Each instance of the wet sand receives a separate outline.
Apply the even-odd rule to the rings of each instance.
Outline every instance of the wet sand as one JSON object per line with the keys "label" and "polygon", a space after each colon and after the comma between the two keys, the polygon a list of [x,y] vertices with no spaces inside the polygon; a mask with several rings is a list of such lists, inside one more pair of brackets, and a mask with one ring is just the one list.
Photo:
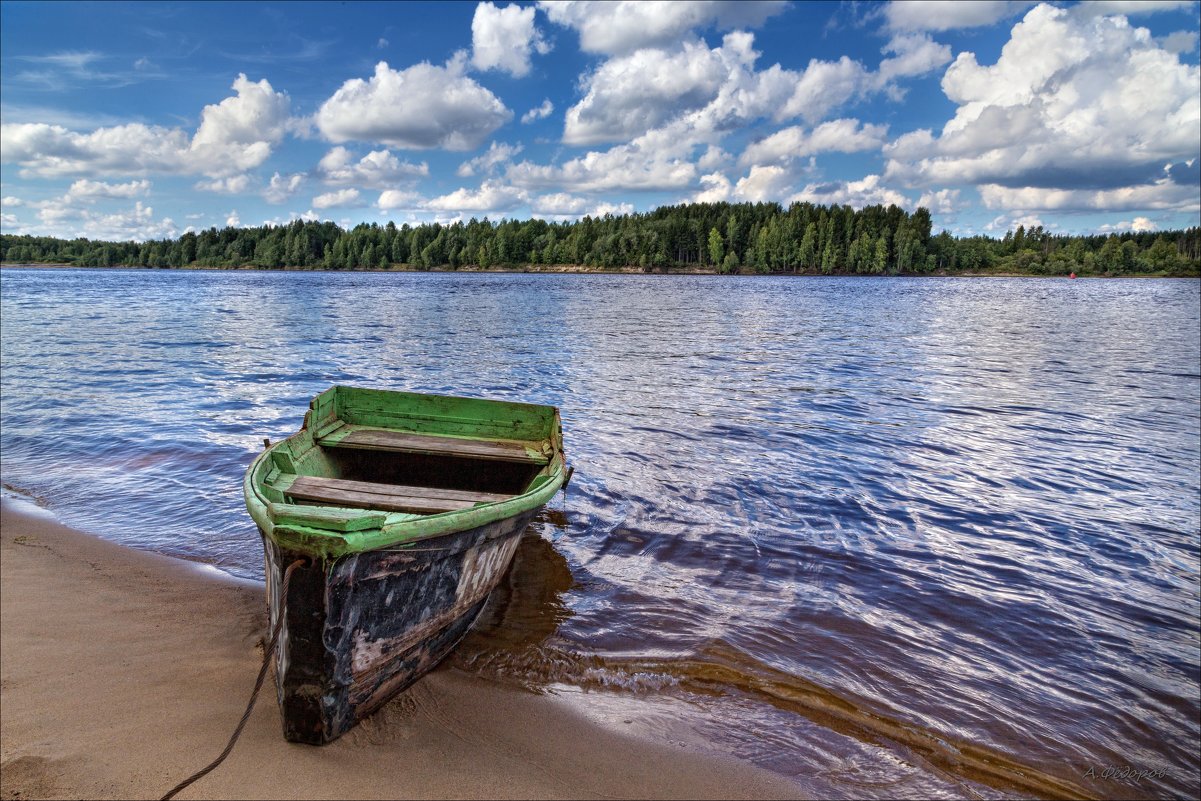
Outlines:
{"label": "wet sand", "polygon": [[[6,498],[0,511],[0,788],[3,798],[157,798],[219,754],[243,710],[261,660],[266,610],[261,585],[225,579],[210,568],[118,546],[63,526]],[[601,723],[606,699],[540,695],[493,684],[445,667],[427,677],[341,740],[321,748],[286,743],[281,736],[273,686],[268,682],[237,746],[225,763],[177,796],[184,798],[785,798],[801,796],[802,789],[787,779],[690,744],[668,744],[631,737]]]}

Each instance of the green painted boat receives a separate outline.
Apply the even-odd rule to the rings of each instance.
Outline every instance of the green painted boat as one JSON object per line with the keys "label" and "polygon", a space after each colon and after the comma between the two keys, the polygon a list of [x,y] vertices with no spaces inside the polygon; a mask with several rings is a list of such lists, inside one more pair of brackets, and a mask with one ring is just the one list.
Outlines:
{"label": "green painted boat", "polygon": [[[569,480],[558,409],[548,406],[469,398],[336,386],[314,397],[299,432],[266,448],[249,467],[243,483],[247,507],[263,539],[271,629],[283,615],[275,659],[277,691],[286,739],[319,745],[335,739],[438,664],[465,635],[510,564],[521,535],[532,518]],[[282,597],[285,570],[294,563],[286,595]]]}

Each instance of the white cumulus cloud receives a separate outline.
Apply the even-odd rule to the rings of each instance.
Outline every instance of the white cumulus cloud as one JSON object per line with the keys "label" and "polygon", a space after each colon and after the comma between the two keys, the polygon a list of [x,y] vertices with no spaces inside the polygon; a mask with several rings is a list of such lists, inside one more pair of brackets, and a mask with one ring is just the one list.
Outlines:
{"label": "white cumulus cloud", "polygon": [[934,68],[948,53],[920,34],[896,41],[885,51],[897,54],[893,60],[884,59],[881,72],[846,57],[834,62],[814,60],[800,73],[776,65],[758,71],[753,34],[736,30],[724,36],[720,47],[710,48],[700,40],[688,39],[662,49],[649,48],[608,59],[583,78],[584,97],[565,114],[564,141],[569,144],[619,143],[604,151],[592,151],[555,166],[522,162],[508,169],[511,183],[531,188],[590,192],[695,189],[699,176],[711,174],[723,166],[722,140],[730,133],[765,117],[779,122],[799,115],[814,125],[845,102],[895,88],[895,81]]}
{"label": "white cumulus cloud", "polygon": [[48,178],[78,175],[92,175],[169,174],[182,172],[189,142],[187,135],[181,130],[133,124],[101,128],[89,133],[78,133],[61,126],[42,123],[0,124],[0,161],[20,165],[22,176]]}
{"label": "white cumulus cloud", "polygon": [[1122,221],[1112,224],[1105,224],[1100,226],[1098,230],[1103,233],[1123,231],[1145,232],[1158,230],[1159,225],[1147,217],[1139,216],[1132,220]]}
{"label": "white cumulus cloud", "polygon": [[594,217],[602,217],[608,215],[618,216],[632,214],[635,210],[633,205],[629,203],[621,203],[601,202],[594,207],[588,214]]}
{"label": "white cumulus cloud", "polygon": [[472,65],[478,69],[487,70],[494,69],[509,73],[515,77],[523,77],[529,73],[531,52],[536,51],[541,54],[549,53],[550,47],[535,26],[535,7],[523,8],[514,4],[501,8],[489,2],[482,2],[477,5],[472,23]]}
{"label": "white cumulus cloud", "polygon": [[42,224],[42,230],[27,226],[22,229],[26,232],[47,234],[65,238],[81,237],[110,241],[140,241],[174,237],[178,232],[174,221],[168,217],[159,219],[155,217],[153,208],[137,201],[132,209],[109,211],[98,211],[91,207],[82,207],[71,205],[73,201],[87,198],[65,196],[39,203],[40,208],[38,216]]}
{"label": "white cumulus cloud", "polygon": [[419,194],[413,191],[389,189],[382,192],[379,197],[376,204],[382,212],[397,210],[413,210],[420,209],[424,201]]}
{"label": "white cumulus cloud", "polygon": [[717,172],[701,175],[699,182],[702,189],[689,198],[689,202],[704,203],[715,203],[728,201],[733,191],[733,186],[729,179],[722,173]]}
{"label": "white cumulus cloud", "polygon": [[349,79],[320,107],[315,118],[316,127],[328,140],[338,143],[354,140],[378,142],[402,148],[423,149],[469,150],[479,146],[494,131],[513,117],[512,112],[491,92],[464,74],[464,60],[459,56],[442,67],[423,62],[402,70],[393,70],[384,60],[378,63],[371,79]]}
{"label": "white cumulus cloud", "polygon": [[250,185],[250,177],[244,174],[222,178],[218,178],[205,181],[200,181],[193,185],[196,190],[225,194],[238,194],[247,190]]}
{"label": "white cumulus cloud", "polygon": [[587,93],[580,102],[568,109],[565,121],[564,142],[581,145],[628,139],[660,125],[682,112],[703,107],[712,101],[732,71],[721,48],[711,50],[702,41],[688,41],[676,52],[657,49],[645,49],[607,60],[586,78]]}
{"label": "white cumulus cloud", "polygon": [[870,72],[863,64],[843,55],[837,62],[829,62],[812,59],[795,83],[795,88],[776,116],[780,119],[799,116],[810,122],[820,120],[835,108],[845,103],[858,94],[871,82]]}
{"label": "white cumulus cloud", "polygon": [[892,56],[881,61],[875,77],[876,86],[886,90],[893,86],[895,79],[924,75],[946,64],[951,61],[951,47],[935,42],[926,34],[910,33],[895,35],[881,51]]}
{"label": "white cumulus cloud", "polygon": [[86,238],[113,241],[131,240],[140,241],[151,239],[172,238],[178,233],[172,218],[155,219],[152,207],[144,206],[139,200],[133,209],[124,212],[102,213],[85,212],[81,232]]}
{"label": "white cumulus cloud", "polygon": [[709,145],[705,152],[697,162],[697,167],[702,170],[711,170],[726,164],[731,158],[730,154],[725,151],[721,148],[715,145]]}
{"label": "white cumulus cloud", "polygon": [[735,184],[733,192],[737,199],[749,202],[759,202],[778,201],[792,184],[791,173],[783,167],[771,165],[764,166],[756,165],[751,168],[749,173]]}
{"label": "white cumulus cloud", "polygon": [[1039,227],[1050,229],[1057,226],[1044,224],[1041,217],[1031,214],[1008,214],[999,216],[984,226],[985,230],[997,232],[1016,230],[1019,226],[1029,229]]}
{"label": "white cumulus cloud", "polygon": [[538,106],[531,109],[521,116],[521,124],[528,124],[540,119],[548,117],[554,110],[554,105],[549,99],[544,99],[543,103]]}
{"label": "white cumulus cloud", "polygon": [[540,2],[540,6],[552,22],[575,30],[579,33],[581,50],[593,53],[622,54],[645,48],[674,43],[693,30],[713,27],[722,30],[760,26],[770,17],[785,10],[787,4],[773,0],[621,0],[617,2],[606,0],[569,0],[565,2]]}
{"label": "white cumulus cloud", "polygon": [[576,196],[566,193],[554,193],[534,197],[529,203],[534,216],[562,220],[579,219],[586,216],[595,217],[602,217],[607,214],[618,215],[634,213],[634,206],[629,203],[616,204],[609,202],[599,202],[593,199]]}
{"label": "white cumulus cloud", "polygon": [[461,164],[455,173],[460,177],[469,177],[479,172],[489,173],[495,171],[500,165],[509,161],[523,150],[523,145],[519,144],[513,145],[493,141],[484,153]]}
{"label": "white cumulus cloud", "polygon": [[518,188],[506,185],[497,181],[485,180],[478,189],[460,188],[450,193],[426,201],[424,208],[437,211],[456,212],[501,212],[511,210],[523,204],[528,196]]}
{"label": "white cumulus cloud", "polygon": [[887,134],[887,125],[865,124],[855,119],[844,118],[825,122],[809,131],[800,125],[782,129],[757,142],[750,144],[739,159],[742,164],[783,164],[797,158],[825,152],[851,153],[882,148]]}
{"label": "white cumulus cloud", "polygon": [[312,200],[312,208],[317,209],[322,209],[354,206],[361,205],[357,203],[360,193],[358,189],[348,188],[317,195]]}
{"label": "white cumulus cloud", "polygon": [[1016,24],[995,65],[980,65],[972,52],[961,53],[943,76],[942,90],[959,108],[938,134],[924,129],[905,134],[885,147],[887,178],[911,185],[950,185],[967,183],[1000,187],[988,191],[995,202],[1002,202],[1001,187],[1064,190],[1071,199],[1088,200],[1085,190],[1118,192],[1105,198],[1117,199],[1125,188],[1143,186],[1145,191],[1160,197],[1170,183],[1188,183],[1196,196],[1195,164],[1201,155],[1201,70],[1159,46],[1146,29],[1131,26],[1124,16],[1096,16],[1040,4]]}
{"label": "white cumulus cloud", "polygon": [[776,65],[757,71],[753,35],[744,31],[727,34],[719,47],[710,49],[702,40],[687,40],[670,49],[646,49],[607,60],[582,80],[586,95],[565,114],[564,142],[581,145],[627,141],[649,131],[674,128],[674,135],[687,135],[689,143],[713,143],[738,126],[766,117],[779,121],[799,116],[814,124],[843,103],[883,90],[893,91],[896,80],[930,72],[949,59],[949,49],[919,34],[895,38],[885,50],[897,55],[883,60],[877,72],[847,57],[832,62],[813,60],[799,73]]}
{"label": "white cumulus cloud", "polygon": [[789,199],[789,202],[808,202],[816,204],[837,205],[848,205],[857,208],[874,205],[896,205],[903,208],[913,208],[912,202],[901,193],[884,185],[880,175],[871,174],[858,181],[838,181],[823,183],[813,183],[806,185],[804,189]]}
{"label": "white cumulus cloud", "polygon": [[238,94],[204,108],[201,115],[201,123],[190,143],[188,159],[205,166],[201,171],[207,174],[238,172],[260,166],[270,154],[272,144],[280,141],[288,129],[290,101],[286,94],[275,92],[266,78],[252,83],[241,73],[231,86]]}
{"label": "white cumulus cloud", "polygon": [[948,0],[894,0],[883,9],[887,26],[892,29],[905,31],[922,30],[942,31],[987,26],[1016,15],[1033,4],[1033,0],[973,0],[969,2],[952,2]]}
{"label": "white cumulus cloud", "polygon": [[268,185],[263,190],[262,195],[269,203],[276,204],[282,203],[288,200],[298,191],[304,180],[304,175],[300,173],[284,176],[276,172],[269,181]]}
{"label": "white cumulus cloud", "polygon": [[891,55],[881,60],[875,72],[859,61],[843,56],[836,61],[810,60],[804,71],[798,75],[790,71],[777,71],[776,79],[791,79],[792,92],[773,115],[777,120],[798,117],[812,123],[824,118],[835,109],[853,100],[868,97],[877,92],[885,92],[892,100],[900,100],[905,93],[896,84],[899,79],[918,77],[934,71],[950,61],[951,51],[948,46],[935,42],[926,34],[896,34],[880,52]]}
{"label": "white cumulus cloud", "polygon": [[987,208],[1031,211],[1070,210],[1125,211],[1148,209],[1159,210],[1174,210],[1196,212],[1201,210],[1201,192],[1196,185],[1184,185],[1163,178],[1153,183],[1105,189],[1067,189],[1032,187],[1007,187],[988,183],[977,188]]}
{"label": "white cumulus cloud", "polygon": [[415,163],[403,161],[386,149],[372,151],[356,161],[351,151],[342,146],[336,146],[323,156],[317,167],[317,173],[325,183],[338,186],[355,186],[374,189],[386,189],[407,181],[415,180],[430,175],[427,162]]}
{"label": "white cumulus cloud", "polygon": [[534,197],[531,202],[531,208],[536,214],[558,216],[582,216],[596,203],[591,199],[572,195],[568,193],[552,193]]}
{"label": "white cumulus cloud", "polygon": [[21,166],[21,176],[46,178],[97,175],[200,174],[215,178],[228,177],[262,165],[289,128],[289,96],[275,91],[265,79],[254,83],[241,73],[231,86],[237,94],[202,109],[200,125],[192,137],[181,129],[133,123],[99,128],[85,134],[61,126],[42,123],[17,123],[0,125],[0,160]]}
{"label": "white cumulus cloud", "polygon": [[152,184],[147,180],[132,181],[122,184],[113,184],[100,181],[93,181],[86,179],[79,179],[71,184],[64,198],[69,201],[79,200],[85,202],[93,202],[99,199],[108,198],[128,199],[148,194]]}
{"label": "white cumulus cloud", "polygon": [[571,159],[560,165],[541,165],[525,161],[510,166],[506,171],[506,178],[515,185],[535,189],[570,187],[577,191],[589,192],[681,189],[690,185],[696,178],[696,168],[687,158],[672,153],[660,147],[652,138],[643,136],[626,145],[616,146],[606,151],[589,151],[585,155]]}
{"label": "white cumulus cloud", "polygon": [[953,214],[961,208],[959,197],[960,189],[944,188],[934,191],[927,191],[919,197],[917,205],[926,208],[935,214],[948,215]]}

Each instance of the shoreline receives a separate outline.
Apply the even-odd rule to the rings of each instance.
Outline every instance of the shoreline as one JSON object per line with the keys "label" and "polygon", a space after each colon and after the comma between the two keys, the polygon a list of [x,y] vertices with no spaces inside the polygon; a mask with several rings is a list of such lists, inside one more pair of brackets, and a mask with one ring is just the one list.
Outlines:
{"label": "shoreline", "polygon": [[[537,265],[508,268],[492,268],[465,267],[460,269],[434,268],[422,270],[400,265],[387,268],[366,268],[336,269],[296,267],[265,268],[252,266],[222,267],[198,266],[174,267],[122,266],[103,267],[74,265],[63,263],[22,263],[0,262],[0,269],[42,269],[46,270],[69,269],[101,271],[227,272],[300,273],[404,273],[538,275],[677,276],[694,276],[760,278],[807,278],[826,279],[851,277],[878,279],[901,278],[1004,278],[1071,279],[1069,275],[1057,274],[1005,272],[981,272],[879,273],[833,273],[789,272],[768,273],[748,272],[721,273],[710,270],[689,270],[645,271],[639,267],[604,269],[589,268],[581,265],[552,265],[547,268]],[[1122,274],[1076,274],[1074,279],[1153,279],[1198,280],[1201,276],[1136,273]]]}
{"label": "shoreline", "polygon": [[[130,549],[60,525],[51,515],[6,496],[0,500],[0,640],[0,686],[3,690],[0,747],[0,795],[4,798],[155,798],[212,759],[226,742],[244,707],[260,662],[266,615],[261,586],[162,555]],[[281,736],[273,686],[265,686],[243,735],[225,763],[181,793],[180,798],[600,798],[797,798],[806,792],[791,780],[692,743],[654,741],[621,732],[608,694],[591,702],[587,693],[537,695],[491,682],[443,665],[336,742],[319,748],[288,743]],[[641,698],[623,698],[621,716],[638,715]]]}

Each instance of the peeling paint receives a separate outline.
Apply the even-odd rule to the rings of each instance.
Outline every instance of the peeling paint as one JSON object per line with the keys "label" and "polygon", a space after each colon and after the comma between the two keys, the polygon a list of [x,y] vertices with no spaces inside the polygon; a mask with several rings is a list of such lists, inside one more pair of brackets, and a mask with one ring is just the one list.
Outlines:
{"label": "peeling paint", "polygon": [[316,744],[332,741],[438,664],[466,634],[492,590],[508,570],[522,533],[537,510],[421,543],[420,548],[363,552],[302,567],[293,573],[287,599],[280,599],[281,567],[302,554],[281,549],[270,537],[263,536],[266,556],[268,597],[273,622],[282,607],[286,618],[276,659],[278,696],[287,740]]}

